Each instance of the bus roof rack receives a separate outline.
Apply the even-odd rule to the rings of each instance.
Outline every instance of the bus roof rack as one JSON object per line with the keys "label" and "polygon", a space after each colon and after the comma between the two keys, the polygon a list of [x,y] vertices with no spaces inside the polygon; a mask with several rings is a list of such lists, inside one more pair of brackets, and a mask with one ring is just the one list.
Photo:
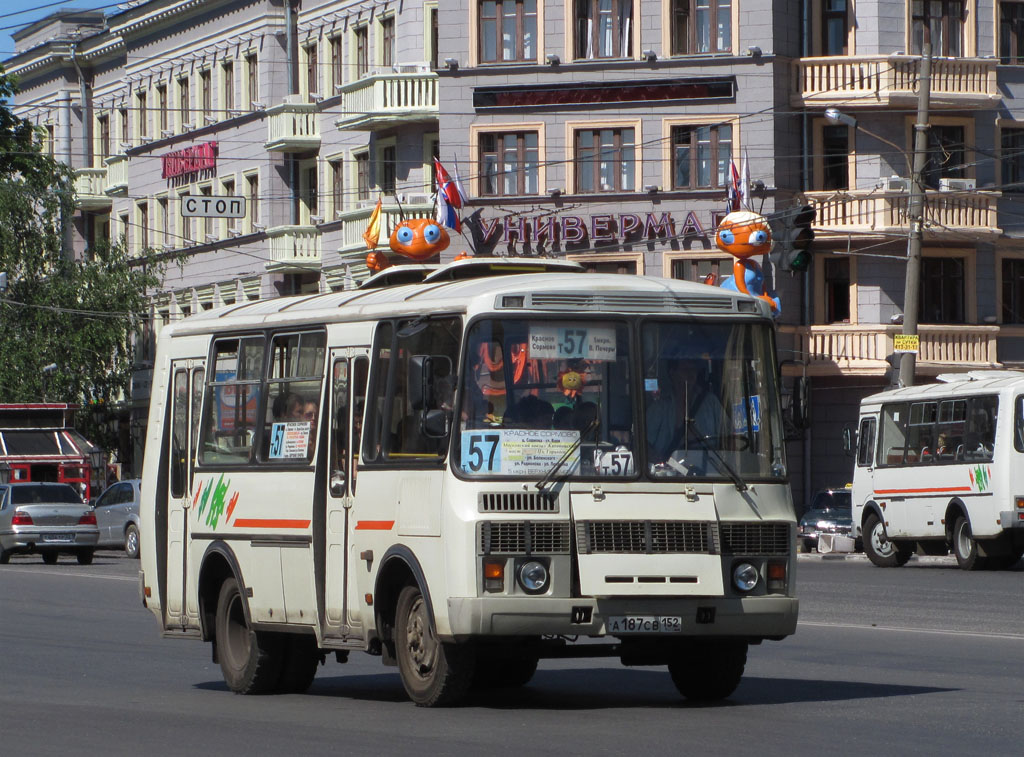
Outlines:
{"label": "bus roof rack", "polygon": [[424,279],[424,283],[432,283],[444,281],[452,281],[501,275],[512,275],[528,273],[579,273],[587,271],[581,264],[570,261],[545,258],[506,258],[478,256],[454,261],[435,270]]}
{"label": "bus roof rack", "polygon": [[419,283],[431,273],[437,270],[441,266],[434,264],[402,264],[392,266],[376,273],[367,278],[359,285],[358,289],[375,289]]}
{"label": "bus roof rack", "polygon": [[981,369],[962,372],[937,374],[936,379],[941,382],[950,383],[991,379],[1013,378],[1015,373],[1020,376],[1024,376],[1024,371],[1006,370],[989,370]]}

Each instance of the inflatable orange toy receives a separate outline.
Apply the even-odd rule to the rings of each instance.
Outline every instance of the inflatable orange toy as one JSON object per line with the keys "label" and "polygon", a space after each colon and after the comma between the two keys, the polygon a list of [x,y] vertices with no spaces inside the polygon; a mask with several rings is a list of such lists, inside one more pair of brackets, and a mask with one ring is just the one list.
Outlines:
{"label": "inflatable orange toy", "polygon": [[396,226],[390,237],[390,250],[417,261],[424,261],[435,256],[448,247],[450,243],[449,233],[433,219],[423,218],[403,220]]}

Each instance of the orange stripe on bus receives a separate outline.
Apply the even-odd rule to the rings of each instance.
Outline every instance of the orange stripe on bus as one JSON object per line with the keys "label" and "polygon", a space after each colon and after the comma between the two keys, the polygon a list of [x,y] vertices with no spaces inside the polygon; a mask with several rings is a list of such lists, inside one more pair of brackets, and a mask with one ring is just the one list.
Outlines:
{"label": "orange stripe on bus", "polygon": [[292,528],[301,529],[308,528],[311,522],[310,520],[276,519],[250,519],[236,519],[234,522],[234,528]]}
{"label": "orange stripe on bus", "polygon": [[875,490],[875,495],[923,494],[928,493],[968,492],[972,491],[971,487],[940,487],[936,488]]}
{"label": "orange stripe on bus", "polygon": [[359,521],[356,523],[355,530],[391,530],[394,525],[394,520],[389,521]]}

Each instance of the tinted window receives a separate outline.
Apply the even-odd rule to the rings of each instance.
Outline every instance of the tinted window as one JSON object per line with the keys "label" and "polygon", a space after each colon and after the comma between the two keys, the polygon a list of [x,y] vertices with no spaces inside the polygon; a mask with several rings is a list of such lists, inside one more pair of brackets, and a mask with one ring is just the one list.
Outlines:
{"label": "tinted window", "polygon": [[11,500],[14,505],[41,503],[58,503],[81,504],[82,500],[78,493],[72,487],[64,485],[44,485],[37,486],[27,485],[13,487],[11,493]]}

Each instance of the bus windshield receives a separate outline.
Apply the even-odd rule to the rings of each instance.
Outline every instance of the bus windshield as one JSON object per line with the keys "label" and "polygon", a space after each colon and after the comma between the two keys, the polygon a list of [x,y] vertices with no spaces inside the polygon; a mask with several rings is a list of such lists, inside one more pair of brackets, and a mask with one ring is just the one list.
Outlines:
{"label": "bus windshield", "polygon": [[[454,446],[456,468],[465,475],[542,478],[557,472],[560,477],[629,479],[644,475],[660,479],[684,477],[735,481],[742,478],[776,478],[785,476],[782,427],[776,400],[775,367],[770,328],[764,324],[715,322],[645,321],[637,328],[628,321],[593,320],[485,319],[472,324],[467,341],[467,365],[461,379],[458,437]],[[638,337],[642,371],[636,367],[633,347]]]}

